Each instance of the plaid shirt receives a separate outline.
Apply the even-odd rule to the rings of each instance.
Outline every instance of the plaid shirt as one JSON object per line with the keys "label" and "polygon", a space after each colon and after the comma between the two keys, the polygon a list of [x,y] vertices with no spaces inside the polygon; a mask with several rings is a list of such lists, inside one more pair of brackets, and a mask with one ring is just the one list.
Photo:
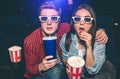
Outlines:
{"label": "plaid shirt", "polygon": [[[30,76],[31,74],[31,76],[34,75],[42,75],[42,72],[39,72],[38,68],[39,62],[40,64],[42,60],[45,56],[45,52],[44,50],[42,36],[43,38],[42,31],[41,27],[37,29],[33,32],[27,37],[26,38],[24,41],[24,53],[25,57],[26,69],[27,70],[24,76],[25,77],[29,78]],[[70,25],[67,23],[61,23],[58,28],[57,35],[57,39],[58,37],[56,44],[57,42],[57,46],[58,54],[61,60],[61,52],[60,45],[59,45],[62,35],[70,30]]]}

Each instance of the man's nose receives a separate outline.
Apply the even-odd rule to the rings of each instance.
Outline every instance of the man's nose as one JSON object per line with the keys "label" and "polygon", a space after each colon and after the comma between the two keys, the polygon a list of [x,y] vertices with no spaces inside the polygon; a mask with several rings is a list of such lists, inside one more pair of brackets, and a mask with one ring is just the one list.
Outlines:
{"label": "man's nose", "polygon": [[50,18],[47,20],[47,24],[52,24],[52,22]]}

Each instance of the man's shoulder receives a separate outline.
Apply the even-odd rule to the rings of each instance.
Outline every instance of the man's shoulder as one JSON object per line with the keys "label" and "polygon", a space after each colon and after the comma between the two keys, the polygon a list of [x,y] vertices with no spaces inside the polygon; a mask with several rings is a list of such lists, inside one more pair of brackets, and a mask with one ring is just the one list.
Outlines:
{"label": "man's shoulder", "polygon": [[59,30],[63,31],[67,31],[67,33],[70,29],[70,24],[65,22],[66,23],[60,23],[59,28]]}
{"label": "man's shoulder", "polygon": [[39,28],[35,30],[27,36],[24,40],[24,42],[27,42],[32,41],[30,42],[35,41],[33,40],[40,36],[40,28]]}
{"label": "man's shoulder", "polygon": [[64,22],[59,24],[61,25],[59,26],[64,27],[70,27],[70,24],[66,22]]}

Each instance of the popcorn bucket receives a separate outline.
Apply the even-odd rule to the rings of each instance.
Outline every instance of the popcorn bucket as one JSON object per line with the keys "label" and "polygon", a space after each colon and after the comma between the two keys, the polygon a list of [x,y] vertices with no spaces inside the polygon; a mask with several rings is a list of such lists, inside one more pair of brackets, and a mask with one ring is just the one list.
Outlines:
{"label": "popcorn bucket", "polygon": [[85,63],[83,58],[77,56],[73,56],[67,59],[69,60],[67,60],[69,67],[70,79],[81,79],[83,68],[84,70],[84,65]]}
{"label": "popcorn bucket", "polygon": [[16,63],[21,61],[21,47],[17,46],[13,46],[8,49],[9,51],[9,53],[11,61],[12,62]]}

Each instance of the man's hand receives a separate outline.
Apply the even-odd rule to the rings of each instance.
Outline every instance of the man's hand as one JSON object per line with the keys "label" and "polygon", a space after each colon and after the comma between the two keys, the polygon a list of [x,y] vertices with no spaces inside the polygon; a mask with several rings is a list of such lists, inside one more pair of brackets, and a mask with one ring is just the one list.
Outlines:
{"label": "man's hand", "polygon": [[97,29],[95,40],[96,41],[103,44],[106,44],[108,40],[108,38],[107,34],[106,34],[104,29],[99,29],[98,31]]}
{"label": "man's hand", "polygon": [[56,65],[57,61],[57,59],[48,60],[51,58],[53,58],[53,56],[46,56],[39,65],[39,71],[45,71],[51,68]]}

